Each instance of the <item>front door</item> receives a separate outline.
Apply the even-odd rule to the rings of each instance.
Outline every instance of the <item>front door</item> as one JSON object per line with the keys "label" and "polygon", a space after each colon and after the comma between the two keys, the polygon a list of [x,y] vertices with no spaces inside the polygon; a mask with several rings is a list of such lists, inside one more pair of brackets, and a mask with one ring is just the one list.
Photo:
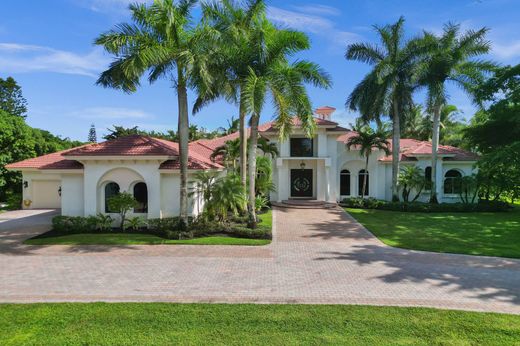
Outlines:
{"label": "front door", "polygon": [[313,197],[313,184],[312,186],[313,178],[313,169],[291,169],[291,197]]}

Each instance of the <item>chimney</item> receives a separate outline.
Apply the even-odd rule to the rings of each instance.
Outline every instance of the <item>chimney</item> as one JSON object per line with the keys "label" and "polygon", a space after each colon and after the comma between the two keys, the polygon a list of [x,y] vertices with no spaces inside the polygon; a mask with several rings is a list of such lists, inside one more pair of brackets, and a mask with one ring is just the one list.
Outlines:
{"label": "chimney", "polygon": [[330,122],[332,113],[336,110],[336,108],[328,106],[324,106],[317,108],[315,111],[316,116],[321,119],[328,120],[329,120]]}

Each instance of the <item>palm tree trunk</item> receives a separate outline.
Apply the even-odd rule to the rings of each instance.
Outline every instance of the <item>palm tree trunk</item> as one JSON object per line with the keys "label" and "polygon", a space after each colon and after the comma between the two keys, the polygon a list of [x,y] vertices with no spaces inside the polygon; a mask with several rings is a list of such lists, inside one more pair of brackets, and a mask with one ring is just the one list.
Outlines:
{"label": "palm tree trunk", "polygon": [[435,106],[434,111],[432,142],[432,165],[431,169],[432,175],[432,183],[431,190],[430,203],[438,204],[437,193],[437,172],[438,150],[439,141],[440,121],[440,112],[441,106]]}
{"label": "palm tree trunk", "polygon": [[180,167],[180,212],[181,228],[187,227],[188,223],[188,191],[187,187],[188,153],[189,129],[187,91],[186,84],[182,75],[182,71],[178,67],[177,95],[178,93],[178,107],[179,111],[178,122],[179,149]]}
{"label": "palm tree trunk", "polygon": [[393,125],[392,150],[392,202],[399,202],[398,187],[399,164],[400,142],[400,118],[398,112],[398,104],[394,100],[393,105],[393,112],[392,121]]}
{"label": "palm tree trunk", "polygon": [[246,188],[247,182],[247,134],[245,122],[246,114],[246,108],[242,97],[240,97],[239,116],[239,131],[240,145],[239,152],[240,150],[239,161],[239,166],[242,185]]}
{"label": "palm tree trunk", "polygon": [[255,201],[256,197],[255,193],[256,171],[256,154],[258,131],[259,115],[252,115],[251,120],[251,130],[249,144],[248,162],[249,160],[248,169],[249,180],[248,193],[248,215],[249,217],[248,226],[254,230],[257,226],[256,210]]}
{"label": "palm tree trunk", "polygon": [[362,198],[366,197],[365,196],[366,186],[367,182],[368,170],[369,159],[369,155],[367,153],[366,158],[365,173],[363,181],[362,194]]}

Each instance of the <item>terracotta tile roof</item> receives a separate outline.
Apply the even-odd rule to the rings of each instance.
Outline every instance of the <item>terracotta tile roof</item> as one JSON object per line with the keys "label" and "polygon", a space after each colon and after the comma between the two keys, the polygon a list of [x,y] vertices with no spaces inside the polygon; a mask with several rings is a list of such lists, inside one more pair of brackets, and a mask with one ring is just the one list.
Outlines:
{"label": "terracotta tile roof", "polygon": [[69,160],[62,155],[75,148],[49,154],[34,158],[27,159],[22,161],[6,165],[6,168],[11,169],[22,169],[26,168],[43,169],[83,169],[83,165],[79,162],[74,160]]}
{"label": "terracotta tile roof", "polygon": [[100,143],[96,143],[71,150],[64,155],[69,156],[137,156],[146,155],[169,156],[177,156],[178,152],[174,146],[166,143],[174,143],[146,136],[138,135],[131,135]]}
{"label": "terracotta tile roof", "polygon": [[[416,156],[431,155],[432,150],[432,146],[431,142],[412,139],[401,139],[400,146],[400,161],[415,161],[417,160]],[[476,154],[456,147],[444,145],[439,145],[438,153],[441,155],[448,155],[443,159],[446,161],[475,161],[480,157]],[[379,159],[383,162],[392,162],[392,156],[390,155]],[[390,145],[390,151],[391,149],[391,143]]]}
{"label": "terracotta tile roof", "polygon": [[[22,169],[26,168],[45,169],[82,169],[83,165],[79,162],[74,160],[68,159],[68,156],[133,156],[148,155],[167,156],[173,158],[161,165],[161,169],[179,169],[179,164],[177,160],[178,152],[178,144],[166,140],[137,135],[132,135],[101,143],[89,144],[74,148],[26,160],[5,166],[11,169]],[[189,169],[207,169],[212,168],[219,169],[224,167],[218,163],[212,162],[210,157],[212,150],[192,142],[189,146]]]}

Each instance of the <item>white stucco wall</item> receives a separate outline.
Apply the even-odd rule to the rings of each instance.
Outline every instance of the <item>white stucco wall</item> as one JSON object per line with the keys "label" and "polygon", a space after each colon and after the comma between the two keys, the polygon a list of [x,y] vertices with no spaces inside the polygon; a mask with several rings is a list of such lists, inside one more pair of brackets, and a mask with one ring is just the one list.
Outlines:
{"label": "white stucco wall", "polygon": [[83,174],[63,174],[61,182],[62,192],[62,215],[69,216],[84,216],[84,197],[83,178]]}

